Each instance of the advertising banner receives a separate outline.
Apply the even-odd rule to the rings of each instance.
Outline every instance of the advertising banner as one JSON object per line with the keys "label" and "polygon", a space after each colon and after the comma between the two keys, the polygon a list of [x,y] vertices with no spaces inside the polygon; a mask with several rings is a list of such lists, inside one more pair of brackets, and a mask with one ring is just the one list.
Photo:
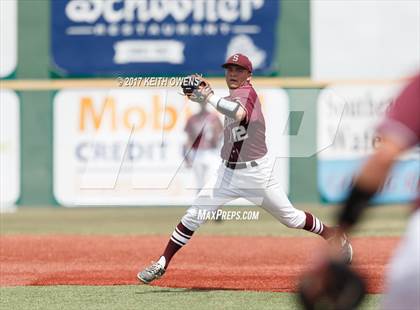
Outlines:
{"label": "advertising banner", "polygon": [[154,75],[167,76],[171,74],[190,74],[196,72],[204,74],[219,74],[223,72],[220,66],[228,56],[238,52],[246,53],[252,61],[257,72],[271,72],[273,64],[277,25],[281,1],[257,0],[107,0],[100,1],[88,0],[64,0],[51,2],[51,39],[52,63],[59,73],[66,75]]}
{"label": "advertising banner", "polygon": [[0,92],[0,205],[3,206],[14,205],[20,194],[20,132],[19,128],[20,124],[19,107],[19,98],[13,91],[1,89]]}
{"label": "advertising banner", "polygon": [[[335,203],[343,200],[348,192],[353,177],[365,160],[368,155],[372,154],[376,143],[378,142],[375,131],[389,106],[394,100],[400,89],[401,85],[377,85],[375,86],[331,86],[321,91],[318,99],[317,136],[318,149],[323,150],[318,153],[318,188],[321,196],[325,201]],[[391,203],[408,202],[415,198],[420,176],[419,148],[417,148],[401,157],[394,166],[384,186],[375,199],[379,203]]]}
{"label": "advertising banner", "polygon": [[314,0],[310,1],[311,9],[311,76],[315,79],[388,79],[399,78],[414,74],[420,67],[420,46],[419,42],[420,34],[420,11],[418,1],[398,1],[394,0],[384,1],[379,0],[373,1],[358,1],[338,0],[332,1]]}
{"label": "advertising banner", "polygon": [[0,78],[8,77],[10,75],[15,71],[17,63],[17,0],[9,0],[7,1],[0,1]]}
{"label": "advertising banner", "polygon": [[[188,101],[174,89],[157,88],[141,89],[122,89],[88,89],[64,90],[57,93],[54,99],[54,196],[60,204],[68,206],[95,205],[185,205],[191,203],[197,191],[192,171],[185,165],[183,148],[186,141],[185,126],[187,118],[198,109],[198,105]],[[265,113],[267,125],[267,142],[271,151],[274,156],[282,156],[276,161],[275,172],[284,188],[288,190],[288,135],[278,135],[286,131],[288,115],[288,97],[284,90],[260,89],[259,93]],[[215,89],[217,95],[227,95],[227,90]],[[217,161],[222,161],[218,156]]]}

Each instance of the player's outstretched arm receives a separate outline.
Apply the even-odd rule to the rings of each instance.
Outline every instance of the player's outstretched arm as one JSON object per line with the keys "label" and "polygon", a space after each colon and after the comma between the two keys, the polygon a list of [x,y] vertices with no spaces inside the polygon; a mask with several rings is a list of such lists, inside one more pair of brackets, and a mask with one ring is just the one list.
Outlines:
{"label": "player's outstretched arm", "polygon": [[183,92],[190,100],[198,103],[203,104],[210,103],[216,110],[225,115],[238,121],[243,120],[246,116],[246,111],[241,105],[241,104],[235,101],[230,101],[224,98],[215,95],[208,81],[199,75],[195,74],[188,77],[184,79],[184,83],[182,84]]}
{"label": "player's outstretched arm", "polygon": [[208,101],[214,108],[223,114],[238,121],[239,121],[243,120],[246,116],[246,112],[244,108],[243,108],[241,104],[235,101],[230,101],[221,97],[220,97],[213,94],[209,96]]}

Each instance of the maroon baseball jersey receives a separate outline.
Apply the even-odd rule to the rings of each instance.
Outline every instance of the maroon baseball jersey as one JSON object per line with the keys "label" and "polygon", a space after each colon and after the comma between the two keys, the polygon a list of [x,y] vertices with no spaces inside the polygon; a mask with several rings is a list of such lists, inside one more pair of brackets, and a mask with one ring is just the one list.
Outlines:
{"label": "maroon baseball jersey", "polygon": [[219,144],[223,128],[222,124],[218,116],[205,110],[191,116],[188,120],[185,127],[185,131],[188,135],[189,141],[192,141],[192,149],[209,149],[216,148]]}
{"label": "maroon baseball jersey", "polygon": [[[401,143],[402,146],[408,149],[414,146],[420,142],[420,74],[414,78],[414,79],[403,91],[393,104],[390,109],[385,119],[378,128],[378,132],[389,137],[394,137],[397,142]],[[420,207],[420,195],[417,200],[417,207]]]}
{"label": "maroon baseball jersey", "polygon": [[230,95],[224,99],[238,102],[246,110],[246,117],[241,121],[236,121],[235,119],[225,116],[224,127],[224,143],[221,152],[221,157],[225,160],[232,162],[244,162],[254,160],[263,157],[267,152],[267,148],[265,138],[265,120],[262,111],[261,104],[255,91],[251,84],[247,84],[237,89],[230,90]]}

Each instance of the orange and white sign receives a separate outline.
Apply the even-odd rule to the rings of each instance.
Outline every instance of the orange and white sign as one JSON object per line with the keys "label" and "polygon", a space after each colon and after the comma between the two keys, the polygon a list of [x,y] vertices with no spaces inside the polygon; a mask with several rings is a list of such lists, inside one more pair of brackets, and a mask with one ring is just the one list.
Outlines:
{"label": "orange and white sign", "polygon": [[[184,129],[188,117],[193,114],[198,107],[195,103],[189,102],[174,89],[121,89],[106,90],[92,89],[65,90],[58,92],[54,99],[54,196],[60,204],[68,206],[95,205],[148,205],[189,204],[196,193],[192,172],[184,166],[183,145],[186,140]],[[283,132],[288,119],[288,101],[286,93],[282,90],[265,89],[260,93],[265,102],[267,127],[270,132],[275,133]],[[272,142],[271,150],[281,152],[282,157],[288,149],[288,136],[277,136],[267,133],[267,140]],[[280,159],[277,164],[283,185],[287,190],[288,180],[288,160]],[[220,95],[226,95],[220,90],[215,91]]]}

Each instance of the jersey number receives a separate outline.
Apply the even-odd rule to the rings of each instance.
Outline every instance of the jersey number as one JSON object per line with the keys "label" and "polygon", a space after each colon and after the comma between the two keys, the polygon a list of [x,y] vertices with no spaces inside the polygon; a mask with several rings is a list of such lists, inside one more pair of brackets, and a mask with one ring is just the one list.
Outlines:
{"label": "jersey number", "polygon": [[248,134],[247,131],[244,126],[239,126],[232,128],[232,137],[234,142],[238,142],[244,140],[248,138]]}

